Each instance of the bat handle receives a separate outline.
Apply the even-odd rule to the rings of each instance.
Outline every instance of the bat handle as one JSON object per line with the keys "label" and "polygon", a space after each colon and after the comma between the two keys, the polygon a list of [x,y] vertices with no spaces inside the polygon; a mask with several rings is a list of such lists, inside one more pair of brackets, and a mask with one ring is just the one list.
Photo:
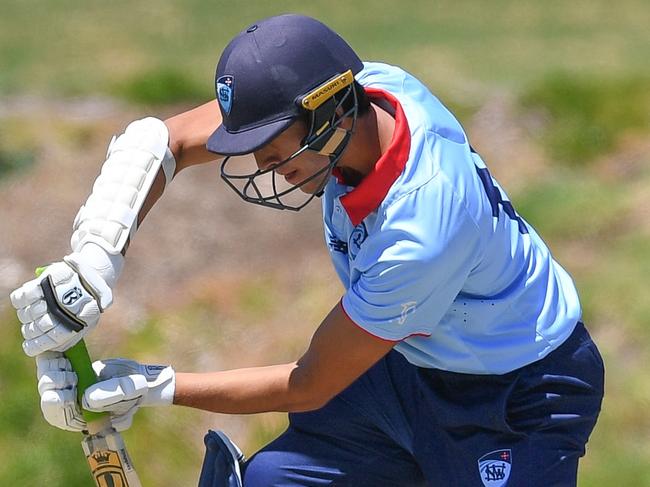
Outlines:
{"label": "bat handle", "polygon": [[[77,344],[65,351],[64,354],[71,363],[73,369],[76,373],[78,378],[77,389],[77,400],[81,408],[82,406],[82,400],[85,390],[92,385],[99,381],[92,367],[92,363],[86,346],[84,341],[80,340]],[[108,413],[100,413],[86,410],[82,408],[82,415],[89,425],[93,422],[97,427],[100,421],[103,423],[108,420]],[[36,276],[40,276],[47,268],[47,266],[42,266],[35,269]],[[76,328],[66,321],[64,316],[63,325],[72,330],[76,331]]]}
{"label": "bat handle", "polygon": [[[84,341],[80,340],[77,344],[64,352],[65,355],[71,363],[73,369],[77,375],[78,379],[77,388],[77,396],[78,402],[81,407],[83,395],[86,389],[99,381],[92,367],[92,363],[86,346]],[[82,409],[83,416],[87,423],[95,422],[95,421],[107,419],[109,413],[99,413]]]}

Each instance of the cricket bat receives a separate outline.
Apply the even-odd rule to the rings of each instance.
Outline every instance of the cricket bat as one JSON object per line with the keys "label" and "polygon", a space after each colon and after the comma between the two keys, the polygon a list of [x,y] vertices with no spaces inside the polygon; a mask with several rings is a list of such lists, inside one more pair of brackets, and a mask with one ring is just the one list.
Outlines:
{"label": "cricket bat", "polygon": [[[82,447],[86,456],[93,478],[97,487],[142,487],[127,451],[121,435],[112,427],[109,414],[82,410],[82,414],[87,424],[87,432],[82,441]],[[85,342],[82,340],[63,353],[71,363],[78,377],[77,390],[77,399],[81,408],[83,395],[86,389],[98,381]],[[45,279],[41,284],[46,302],[51,305],[51,311],[58,317],[62,324],[74,331],[80,331],[81,325],[73,321],[64,313],[57,309],[52,283]],[[35,272],[39,277],[46,267],[38,267]]]}
{"label": "cricket bat", "polygon": [[[82,446],[88,462],[92,476],[97,487],[142,487],[120,434],[112,427],[108,413],[100,413],[83,410],[83,416],[87,423],[88,433],[82,440]],[[82,340],[63,353],[71,363],[78,377],[77,387],[79,405],[85,390],[98,381],[92,366],[85,342]]]}

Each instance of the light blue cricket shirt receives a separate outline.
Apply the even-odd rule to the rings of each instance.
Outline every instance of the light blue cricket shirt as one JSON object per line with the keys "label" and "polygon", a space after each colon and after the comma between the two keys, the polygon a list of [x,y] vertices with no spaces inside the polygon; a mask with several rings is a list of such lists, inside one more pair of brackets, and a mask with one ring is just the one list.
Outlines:
{"label": "light blue cricket shirt", "polygon": [[322,196],[325,236],[335,268],[346,289],[341,305],[353,322],[374,336],[397,342],[394,348],[416,366],[477,374],[501,374],[538,360],[554,350],[570,335],[581,314],[579,299],[571,277],[552,257],[546,245],[530,225],[519,216],[478,155],[473,152],[458,121],[422,83],[399,68],[379,63],[367,63],[357,77],[375,103],[385,108],[397,120],[392,142],[373,170],[356,188],[349,187],[334,176]]}

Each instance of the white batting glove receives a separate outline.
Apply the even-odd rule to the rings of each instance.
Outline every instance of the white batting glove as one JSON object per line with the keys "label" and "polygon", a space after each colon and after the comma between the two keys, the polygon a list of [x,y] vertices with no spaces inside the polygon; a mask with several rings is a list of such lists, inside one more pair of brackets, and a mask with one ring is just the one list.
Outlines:
{"label": "white batting glove", "polygon": [[49,265],[39,277],[24,284],[10,295],[11,302],[17,311],[18,317],[22,324],[21,330],[24,338],[23,349],[28,356],[35,356],[45,351],[64,351],[73,346],[97,325],[101,312],[112,304],[112,291],[100,273],[92,266],[88,264],[81,253],[74,253],[65,257],[63,262],[59,262]]}
{"label": "white batting glove", "polygon": [[94,362],[93,367],[101,381],[86,389],[82,402],[84,408],[91,411],[102,412],[106,411],[121,414],[128,412],[132,414],[141,406],[167,406],[173,403],[175,388],[175,372],[171,366],[146,365],[130,360],[117,358]]}
{"label": "white batting glove", "polygon": [[[46,352],[36,357],[37,366],[38,388],[41,400],[41,410],[46,421],[53,426],[70,431],[82,431],[86,429],[86,424],[77,401],[77,376],[67,358],[61,352]],[[126,409],[120,412],[116,411],[111,414],[111,424],[119,432],[131,427],[134,411]]]}

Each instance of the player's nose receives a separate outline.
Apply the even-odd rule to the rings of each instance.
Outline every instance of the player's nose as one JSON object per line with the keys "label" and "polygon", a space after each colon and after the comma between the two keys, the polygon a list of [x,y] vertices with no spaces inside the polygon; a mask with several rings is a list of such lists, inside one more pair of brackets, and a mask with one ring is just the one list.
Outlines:
{"label": "player's nose", "polygon": [[261,152],[254,152],[255,161],[257,166],[260,171],[265,171],[270,169],[277,165],[277,159]]}

